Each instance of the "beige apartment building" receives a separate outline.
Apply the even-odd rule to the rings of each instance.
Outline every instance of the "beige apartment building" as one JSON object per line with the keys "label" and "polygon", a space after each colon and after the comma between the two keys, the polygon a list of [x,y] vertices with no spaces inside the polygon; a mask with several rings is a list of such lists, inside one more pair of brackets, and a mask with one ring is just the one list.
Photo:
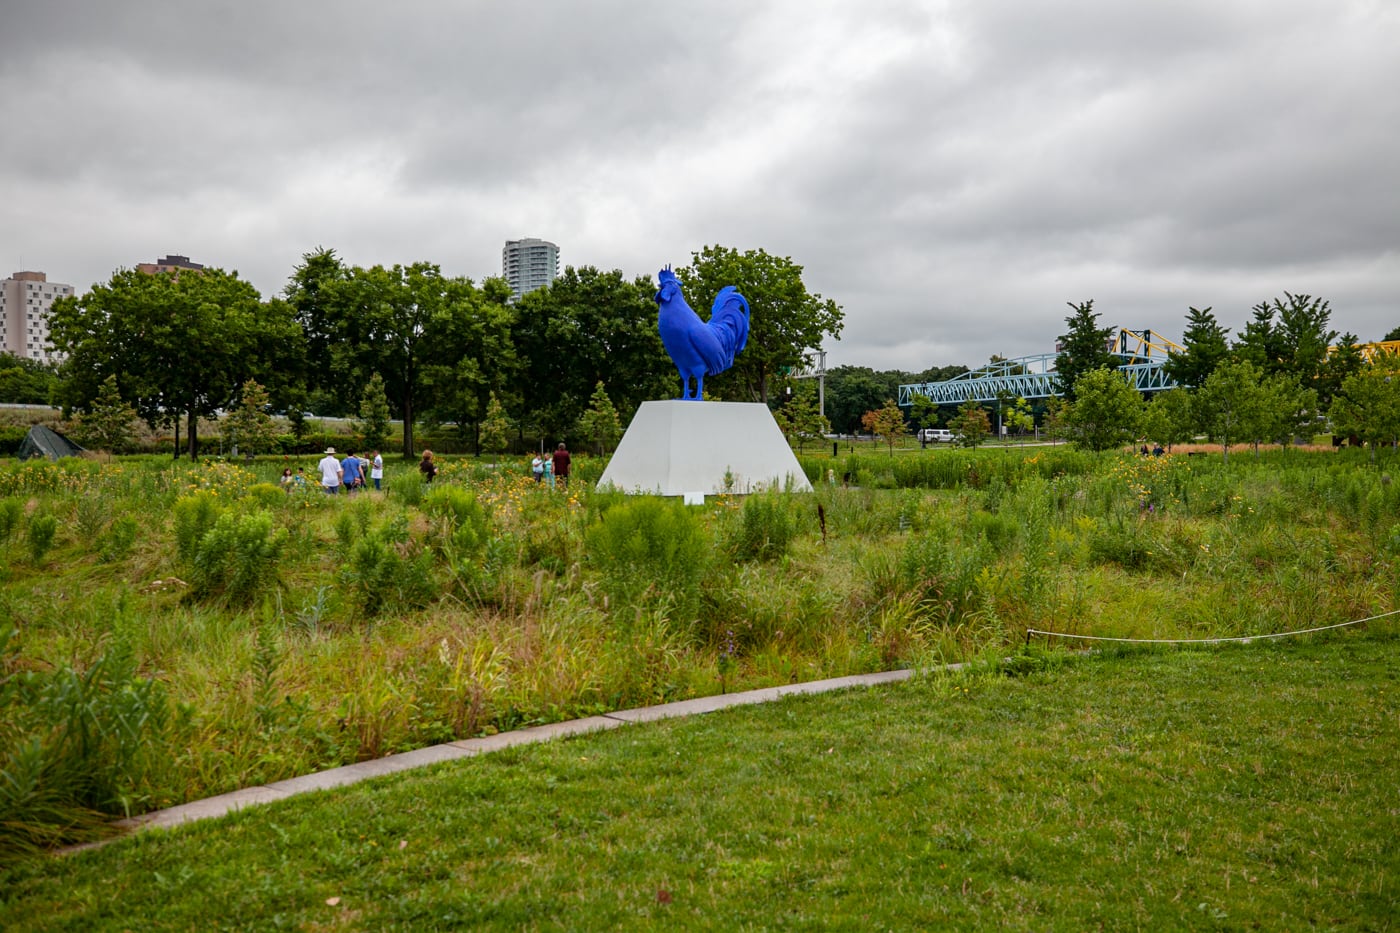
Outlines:
{"label": "beige apartment building", "polygon": [[0,350],[25,358],[46,362],[58,362],[62,356],[53,351],[49,344],[49,321],[51,306],[55,299],[74,294],[72,285],[49,282],[45,273],[33,271],[21,271],[0,282]]}

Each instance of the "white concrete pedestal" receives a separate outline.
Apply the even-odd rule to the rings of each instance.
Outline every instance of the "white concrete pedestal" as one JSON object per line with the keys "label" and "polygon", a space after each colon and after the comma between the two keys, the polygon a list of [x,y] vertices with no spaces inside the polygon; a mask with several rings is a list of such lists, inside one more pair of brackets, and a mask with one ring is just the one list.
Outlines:
{"label": "white concrete pedestal", "polygon": [[[668,496],[686,496],[689,502],[702,495],[755,492],[766,487],[811,492],[812,488],[767,406],[759,403],[709,402],[672,400],[643,402],[599,481],[598,488],[613,486],[628,493],[650,493]],[[726,473],[732,478],[727,486]]]}

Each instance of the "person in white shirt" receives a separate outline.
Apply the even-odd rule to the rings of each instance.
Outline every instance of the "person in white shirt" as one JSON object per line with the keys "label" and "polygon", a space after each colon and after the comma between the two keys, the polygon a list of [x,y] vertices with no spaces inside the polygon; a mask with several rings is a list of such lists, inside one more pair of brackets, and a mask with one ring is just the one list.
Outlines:
{"label": "person in white shirt", "polygon": [[372,451],[371,468],[371,477],[375,490],[380,491],[384,465],[382,457],[377,449]]}
{"label": "person in white shirt", "polygon": [[318,463],[322,487],[328,495],[336,495],[341,484],[342,468],[340,463],[335,456],[335,447],[328,447],[325,452],[326,456]]}

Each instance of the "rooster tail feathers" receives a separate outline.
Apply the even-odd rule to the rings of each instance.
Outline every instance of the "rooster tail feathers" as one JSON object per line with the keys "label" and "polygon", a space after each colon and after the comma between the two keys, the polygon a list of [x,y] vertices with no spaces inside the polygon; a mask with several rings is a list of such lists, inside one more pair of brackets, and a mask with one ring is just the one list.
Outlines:
{"label": "rooster tail feathers", "polygon": [[715,333],[728,359],[727,367],[732,364],[734,356],[746,347],[750,321],[750,308],[745,298],[731,285],[721,289],[714,301],[708,326]]}

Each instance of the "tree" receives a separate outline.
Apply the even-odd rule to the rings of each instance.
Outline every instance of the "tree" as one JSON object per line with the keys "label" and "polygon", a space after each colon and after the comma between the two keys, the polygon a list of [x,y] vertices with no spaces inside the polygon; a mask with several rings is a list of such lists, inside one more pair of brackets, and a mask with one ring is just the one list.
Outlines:
{"label": "tree", "polygon": [[603,272],[588,266],[576,269],[569,266],[550,286],[525,294],[516,305],[511,337],[523,368],[520,389],[523,415],[547,437],[559,438],[577,425],[598,382],[602,382],[622,421],[628,421],[643,401],[674,397],[678,377],[659,338],[653,282],[642,276],[628,282],[620,271]]}
{"label": "tree", "polygon": [[689,305],[705,318],[717,293],[726,285],[734,285],[747,300],[751,310],[750,329],[746,346],[728,371],[706,379],[708,392],[721,399],[769,402],[772,381],[781,374],[809,363],[809,351],[819,349],[827,338],[838,338],[843,327],[844,313],[835,302],[808,291],[802,279],[803,268],[788,257],[773,257],[760,249],[743,252],[719,246],[707,246],[692,255],[691,267],[677,270]]}
{"label": "tree", "polygon": [[1400,437],[1400,356],[1393,354],[1379,354],[1365,370],[1348,376],[1330,405],[1329,414],[1335,432],[1343,436],[1356,437],[1370,446],[1372,463],[1376,458],[1376,448],[1384,443],[1395,443]]}
{"label": "tree", "polygon": [[56,367],[52,364],[17,356],[8,352],[0,352],[0,403],[36,405],[46,405],[50,403],[52,394],[58,383]]}
{"label": "tree", "polygon": [[957,416],[949,422],[949,427],[957,433],[956,442],[961,447],[976,448],[991,434],[991,425],[988,413],[978,402],[969,399],[959,407]]}
{"label": "tree", "polygon": [[1126,377],[1115,369],[1101,368],[1083,374],[1075,385],[1075,397],[1064,417],[1066,433],[1076,445],[1092,451],[1103,451],[1124,445],[1137,436],[1143,405],[1141,396]]}
{"label": "tree", "polygon": [[489,392],[485,415],[481,425],[481,444],[489,453],[502,454],[508,449],[512,426],[504,408],[494,392]]}
{"label": "tree", "polygon": [[815,388],[809,380],[798,380],[798,385],[784,404],[775,414],[775,420],[790,443],[795,441],[800,452],[808,440],[821,438],[828,430],[827,420],[820,414]]}
{"label": "tree", "polygon": [[1396,327],[1386,334],[1381,340],[1385,342],[1400,341],[1400,327]]}
{"label": "tree", "polygon": [[472,288],[470,281],[444,277],[437,265],[419,261],[408,266],[351,268],[346,280],[329,289],[334,300],[329,304],[338,330],[343,336],[342,352],[350,358],[336,368],[359,376],[372,372],[379,373],[403,423],[403,453],[406,458],[414,456],[414,422],[424,390],[423,371],[435,346],[433,330],[436,317],[459,314],[461,304],[468,301]]}
{"label": "tree", "polygon": [[916,394],[912,396],[909,415],[912,423],[916,430],[936,426],[940,406],[933,399],[925,395]]}
{"label": "tree", "polygon": [[1077,304],[1069,303],[1076,313],[1065,318],[1070,330],[1060,337],[1060,351],[1056,360],[1059,389],[1062,396],[1072,403],[1075,399],[1076,385],[1083,374],[1099,369],[1115,369],[1119,359],[1108,350],[1109,343],[1114,330],[1113,326],[1100,328],[1097,324],[1099,314],[1093,311],[1093,300]]}
{"label": "tree", "polygon": [[1342,336],[1323,364],[1317,383],[1317,387],[1320,405],[1324,408],[1328,407],[1332,399],[1340,389],[1346,378],[1361,371],[1366,366],[1356,334],[1348,332]]}
{"label": "tree", "polygon": [[1190,440],[1194,434],[1195,426],[1191,392],[1183,386],[1158,393],[1145,405],[1139,431],[1147,439],[1163,445],[1169,450],[1175,445]]}
{"label": "tree", "polygon": [[886,442],[891,456],[897,439],[906,435],[907,431],[903,414],[892,399],[888,399],[882,408],[867,412],[862,419],[862,424],[868,432]]}
{"label": "tree", "polygon": [[366,383],[360,398],[358,409],[358,420],[355,425],[362,438],[365,448],[370,451],[383,449],[389,437],[390,410],[383,379],[378,373],[374,373]]}
{"label": "tree", "polygon": [[897,396],[899,382],[897,374],[873,371],[869,367],[847,366],[836,367],[828,373],[826,379],[826,410],[833,430],[846,434],[858,433],[861,429],[864,414],[881,406],[885,399]]}
{"label": "tree", "polygon": [[135,408],[123,402],[115,374],[105,378],[89,411],[78,417],[78,439],[87,447],[119,454],[130,446],[133,434],[132,426],[136,416]]}
{"label": "tree", "polygon": [[1216,369],[1196,393],[1194,402],[1200,423],[1212,440],[1222,443],[1223,460],[1228,461],[1229,445],[1243,441],[1256,432],[1265,400],[1260,369],[1247,359],[1225,362]]}
{"label": "tree", "polygon": [[276,443],[276,428],[267,408],[269,403],[267,392],[257,381],[249,379],[242,385],[237,406],[223,418],[221,425],[225,441],[231,448],[236,445],[244,454],[251,455],[270,450]]}
{"label": "tree", "polygon": [[508,303],[511,293],[503,279],[487,279],[479,289],[472,288],[463,301],[449,306],[447,312],[433,320],[432,343],[424,370],[425,396],[424,410],[433,420],[455,422],[465,439],[484,430],[491,396],[495,395],[502,406],[512,411],[522,410],[521,365],[510,336],[516,313]]}
{"label": "tree", "polygon": [[1231,355],[1228,340],[1229,329],[1220,326],[1210,307],[1202,310],[1189,306],[1187,318],[1188,323],[1183,334],[1183,352],[1170,354],[1163,367],[1164,374],[1179,385],[1192,388],[1200,386],[1213,370]]}
{"label": "tree", "polygon": [[588,441],[596,445],[599,455],[606,454],[608,447],[615,444],[622,435],[622,429],[618,415],[607,394],[603,383],[599,381],[590,400],[590,407],[580,419],[580,430]]}
{"label": "tree", "polygon": [[[319,247],[304,255],[284,288],[283,294],[304,334],[303,355],[293,375],[306,394],[319,386],[327,389],[316,400],[316,412],[323,415],[337,416],[351,413],[351,399],[338,389],[354,374],[348,370],[348,357],[343,348],[343,293],[338,289],[349,277],[349,272],[333,249]],[[295,408],[304,408],[307,401],[299,399]]]}
{"label": "tree", "polygon": [[1322,373],[1328,349],[1337,336],[1337,331],[1329,329],[1330,309],[1328,302],[1308,295],[1295,295],[1285,292],[1284,299],[1274,299],[1272,303],[1261,302],[1253,308],[1253,317],[1235,348],[1235,355],[1250,362],[1265,376],[1284,374],[1294,378],[1304,387],[1312,387]]}
{"label": "tree", "polygon": [[232,273],[208,267],[201,271],[150,275],[132,270],[117,271],[109,283],[96,285],[84,296],[55,300],[50,323],[52,344],[67,357],[61,367],[60,399],[65,408],[89,409],[107,375],[115,375],[123,396],[150,426],[188,419],[187,449],[191,457],[198,456],[197,420],[229,406],[242,383],[251,378],[277,378],[287,359],[299,355],[302,335],[289,304],[278,300],[262,303],[255,289]]}
{"label": "tree", "polygon": [[1035,426],[1033,413],[1029,402],[1024,397],[1017,397],[1003,414],[1003,422],[1010,430],[1022,435],[1033,431]]}

